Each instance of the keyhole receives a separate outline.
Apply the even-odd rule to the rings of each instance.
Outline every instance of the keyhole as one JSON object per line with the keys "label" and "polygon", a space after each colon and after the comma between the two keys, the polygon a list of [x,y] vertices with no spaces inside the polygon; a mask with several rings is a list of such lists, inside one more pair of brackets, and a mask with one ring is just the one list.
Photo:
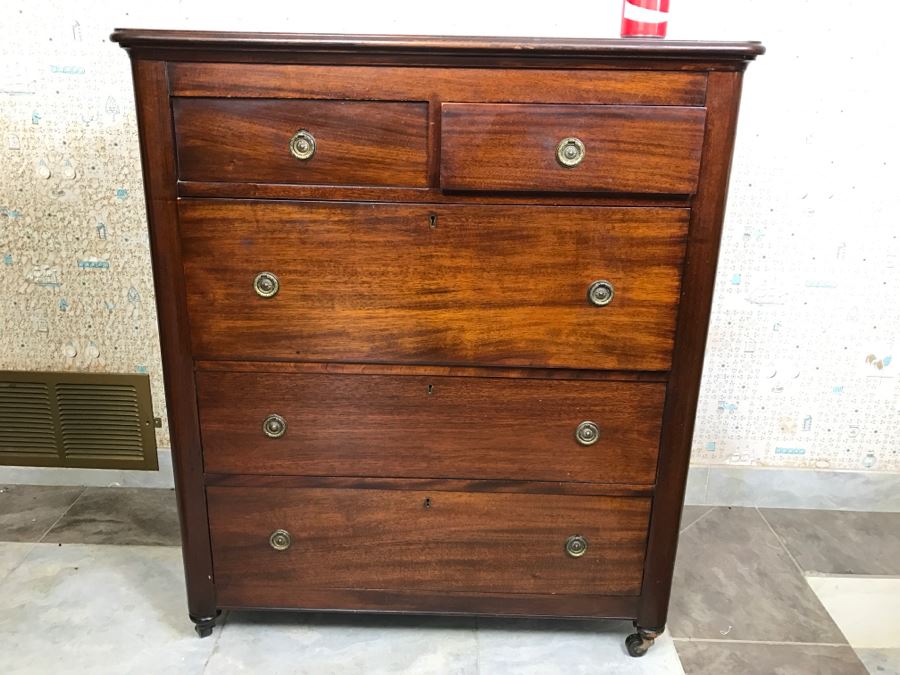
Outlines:
{"label": "keyhole", "polygon": [[435,214],[430,214],[429,217],[429,224],[430,228],[435,229],[437,226],[437,215]]}
{"label": "keyhole", "polygon": [[432,395],[434,390],[433,384],[429,384],[427,387],[427,393],[428,395]]}
{"label": "keyhole", "polygon": [[423,505],[425,509],[430,509],[431,505],[431,499],[429,498],[425,498]]}

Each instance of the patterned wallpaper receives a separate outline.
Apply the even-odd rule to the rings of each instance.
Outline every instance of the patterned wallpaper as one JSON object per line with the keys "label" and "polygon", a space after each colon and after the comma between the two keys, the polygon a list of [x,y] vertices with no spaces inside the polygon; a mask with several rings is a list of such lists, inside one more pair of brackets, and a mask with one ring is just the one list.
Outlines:
{"label": "patterned wallpaper", "polygon": [[[891,88],[880,85],[891,23],[866,24],[864,4],[851,0],[832,6],[805,0],[732,3],[697,0],[674,4],[669,37],[757,38],[766,42],[770,53],[749,68],[695,442],[695,463],[900,471],[900,246],[897,222],[900,194],[895,186],[900,139]],[[549,17],[542,2],[521,2],[513,20],[501,5],[459,0],[452,15],[433,15],[425,4],[408,1],[347,6],[342,1],[306,7],[280,1],[246,8],[221,3],[160,0],[151,4],[8,2],[2,12],[0,61],[0,368],[149,372],[156,414],[165,417],[130,72],[125,53],[106,39],[113,26],[304,31],[596,36],[616,35],[620,1],[567,2],[568,11]],[[161,447],[169,445],[165,427],[157,438]]]}

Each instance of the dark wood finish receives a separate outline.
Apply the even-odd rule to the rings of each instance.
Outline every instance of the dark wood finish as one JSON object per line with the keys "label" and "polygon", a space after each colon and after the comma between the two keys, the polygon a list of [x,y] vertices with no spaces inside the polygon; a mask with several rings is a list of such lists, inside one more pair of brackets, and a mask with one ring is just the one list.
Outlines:
{"label": "dark wood finish", "polygon": [[651,496],[655,493],[653,485],[603,484],[598,483],[526,481],[508,480],[452,479],[369,478],[330,476],[295,476],[206,473],[206,486],[241,487],[324,488],[414,490],[465,492],[502,492],[591,496]]}
{"label": "dark wood finish", "polygon": [[667,373],[656,371],[612,371],[493,367],[471,367],[420,365],[416,366],[386,364],[310,362],[268,359],[263,361],[230,361],[220,360],[212,361],[198,360],[196,364],[197,370],[212,371],[263,373],[321,373],[413,376],[478,377],[525,379],[550,379],[637,382],[667,382]]}
{"label": "dark wood finish", "polygon": [[[175,99],[173,103],[180,179],[200,181],[236,181],[320,184],[423,186],[427,185],[427,103],[402,103],[347,101],[300,101],[257,99]],[[315,136],[316,153],[309,160],[298,160],[289,151],[290,138],[301,128]]]}
{"label": "dark wood finish", "polygon": [[657,480],[658,494],[654,503],[645,574],[645,586],[637,621],[644,627],[662,628],[666,622],[678,536],[679,525],[691,452],[693,432],[715,277],[739,105],[742,73],[711,73],[708,103],[709,119],[704,145],[704,163],[701,169],[700,182],[692,213],[690,238],[685,261],[683,295],[679,312],[677,343],[663,421],[664,426]]}
{"label": "dark wood finish", "polygon": [[[704,108],[649,106],[613,106],[482,104],[443,103],[442,107],[441,152],[441,187],[446,190],[557,191],[686,194],[695,190],[706,113]],[[563,167],[557,159],[557,145],[566,137],[575,137],[582,141],[586,149],[583,161],[578,166]]]}
{"label": "dark wood finish", "polygon": [[[278,606],[304,606],[293,595],[303,589],[365,589],[397,591],[579,595],[587,588],[601,595],[639,595],[650,500],[643,498],[582,497],[491,493],[323,489],[235,488],[212,487],[207,489],[217,592],[225,604],[250,604],[260,595],[274,599],[280,591]],[[575,559],[565,552],[566,540],[573,535],[583,535],[588,543],[585,555]],[[269,544],[269,535],[278,528],[289,532],[293,542],[286,551],[275,551]]]}
{"label": "dark wood finish", "polygon": [[[743,70],[764,49],[757,43],[205,33],[125,30],[112,35],[132,57],[190,612],[204,635],[222,608],[271,608],[634,619],[639,632],[628,638],[629,653],[641,655],[665,626]],[[316,124],[319,154],[304,167],[287,152],[289,135]],[[574,170],[555,165],[555,143],[569,134],[583,137],[588,159]],[[567,429],[602,408],[601,439],[593,450],[575,445]],[[261,419],[274,406],[289,413],[285,439],[261,439]],[[617,296],[607,308],[587,304],[586,286],[599,277],[614,281]],[[280,275],[281,291],[266,301],[253,294],[252,277],[263,269]],[[296,543],[281,554],[266,541],[277,526],[293,530]],[[573,533],[589,537],[589,554],[572,560],[562,548]]]}
{"label": "dark wood finish", "polygon": [[[364,589],[301,589],[293,588],[291,598],[295,604],[291,609],[320,610],[343,612],[366,612],[386,614],[464,615],[507,617],[542,617],[582,619],[607,618],[627,619],[635,615],[638,596],[608,596],[589,594],[556,596],[543,594],[465,593],[446,593],[415,591],[391,591]],[[261,609],[284,608],[284,599],[279,588],[267,587],[255,590],[253,599],[256,605],[222,603],[222,609]]]}
{"label": "dark wood finish", "polygon": [[[669,367],[687,212],[682,209],[611,209],[433,205],[313,204],[217,201],[179,204],[194,354],[203,358],[300,358],[305,360],[659,370]],[[617,288],[613,303],[600,309],[587,302],[587,288],[597,279],[607,279]],[[278,275],[281,287],[275,298],[257,298],[251,282],[263,269]]]}
{"label": "dark wood finish", "polygon": [[225,63],[176,63],[168,66],[172,96],[195,97],[236,97],[253,98],[378,100],[385,101],[430,101],[436,94],[440,99],[458,102],[532,103],[664,105],[703,106],[706,95],[706,74],[650,71],[646,72],[544,70],[539,72],[457,68],[452,70],[415,67],[304,66],[263,64],[251,66]]}
{"label": "dark wood finish", "polygon": [[348,55],[373,56],[389,56],[398,60],[411,55],[426,60],[442,57],[474,57],[489,58],[496,62],[507,58],[522,63],[534,58],[561,57],[571,62],[582,58],[623,60],[650,59],[668,62],[691,60],[722,65],[727,61],[746,62],[766,52],[759,42],[664,41],[649,39],[595,39],[573,38],[356,35],[245,32],[183,31],[119,28],[111,36],[111,40],[131,50],[177,50],[194,53],[196,60],[205,60],[211,52],[226,51],[233,60],[243,54],[265,52],[270,59],[278,52],[287,52],[291,55],[306,53],[326,54],[332,63],[342,63]]}
{"label": "dark wood finish", "polygon": [[[264,375],[249,373],[202,372],[197,375],[198,401],[203,432],[205,471],[214,473],[425,478],[466,478],[642,484],[654,483],[665,385],[659,384],[524,380],[511,385],[507,379],[320,374]],[[574,436],[577,425],[586,420],[596,421],[601,438],[591,446],[580,445]],[[274,412],[286,420],[286,430],[280,438],[267,438],[262,430],[263,419]]]}
{"label": "dark wood finish", "polygon": [[599,193],[545,192],[514,192],[495,193],[471,191],[444,192],[438,188],[413,188],[354,186],[329,186],[289,184],[181,181],[177,184],[179,197],[266,199],[322,201],[329,201],[434,203],[520,205],[524,203],[537,205],[630,206],[668,206],[683,208],[690,206],[690,197],[686,195],[634,195]]}
{"label": "dark wood finish", "polygon": [[165,63],[135,59],[132,64],[135,87],[137,121],[141,132],[141,152],[159,328],[160,344],[163,361],[168,424],[172,448],[173,467],[180,520],[189,614],[202,620],[215,615],[217,604],[212,568],[193,367],[182,270],[175,188],[175,153],[171,114],[167,96],[167,83]]}

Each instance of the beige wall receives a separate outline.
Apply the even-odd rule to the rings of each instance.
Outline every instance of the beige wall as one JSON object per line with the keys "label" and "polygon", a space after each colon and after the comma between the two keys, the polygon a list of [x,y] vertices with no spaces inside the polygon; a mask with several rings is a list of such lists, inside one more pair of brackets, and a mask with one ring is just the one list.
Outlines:
{"label": "beige wall", "polygon": [[[748,73],[695,446],[695,463],[900,472],[900,393],[898,335],[900,320],[900,271],[896,219],[900,201],[895,185],[900,139],[889,87],[885,87],[882,45],[890,44],[890,22],[863,25],[863,3],[757,2],[739,4],[700,0],[675,4],[670,37],[755,38],[766,42],[770,50]],[[370,32],[612,36],[615,32],[619,1],[562,3],[559,13],[547,13],[545,3],[522,3],[513,16],[498,6],[463,0],[452,15],[432,16],[424,3],[330,3],[318,7],[276,2],[244,9],[208,2],[100,3],[13,2],[3,8],[0,83],[0,368],[149,372],[157,415],[164,411],[130,74],[126,54],[106,39],[114,25],[136,26]],[[169,445],[165,428],[159,431],[159,445]]]}

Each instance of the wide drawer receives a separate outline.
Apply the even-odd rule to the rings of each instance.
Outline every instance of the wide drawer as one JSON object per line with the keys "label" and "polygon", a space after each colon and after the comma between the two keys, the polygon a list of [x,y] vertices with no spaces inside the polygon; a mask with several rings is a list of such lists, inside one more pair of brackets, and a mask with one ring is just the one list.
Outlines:
{"label": "wide drawer", "polygon": [[665,384],[650,383],[309,373],[288,374],[199,371],[197,381],[205,470],[213,473],[424,478],[465,478],[641,484],[652,484],[655,478]]}
{"label": "wide drawer", "polygon": [[217,598],[221,606],[302,607],[308,590],[349,589],[492,593],[639,595],[650,508],[650,498],[362,489],[210,487],[206,490]]}
{"label": "wide drawer", "polygon": [[[651,370],[667,370],[670,364],[688,214],[686,209],[310,203],[188,200],[179,202],[180,226],[193,352],[199,358],[272,358],[354,362],[462,364]],[[255,288],[255,279],[265,271],[262,288]],[[258,290],[275,295],[260,298]]]}
{"label": "wide drawer", "polygon": [[450,190],[549,191],[690,194],[696,190],[703,139],[706,112],[704,108],[670,106],[549,105],[443,103],[442,108],[440,181],[442,189]]}
{"label": "wide drawer", "polygon": [[427,185],[427,103],[255,99],[175,98],[173,104],[179,179],[191,181],[218,181],[347,185],[405,186],[421,187]]}

